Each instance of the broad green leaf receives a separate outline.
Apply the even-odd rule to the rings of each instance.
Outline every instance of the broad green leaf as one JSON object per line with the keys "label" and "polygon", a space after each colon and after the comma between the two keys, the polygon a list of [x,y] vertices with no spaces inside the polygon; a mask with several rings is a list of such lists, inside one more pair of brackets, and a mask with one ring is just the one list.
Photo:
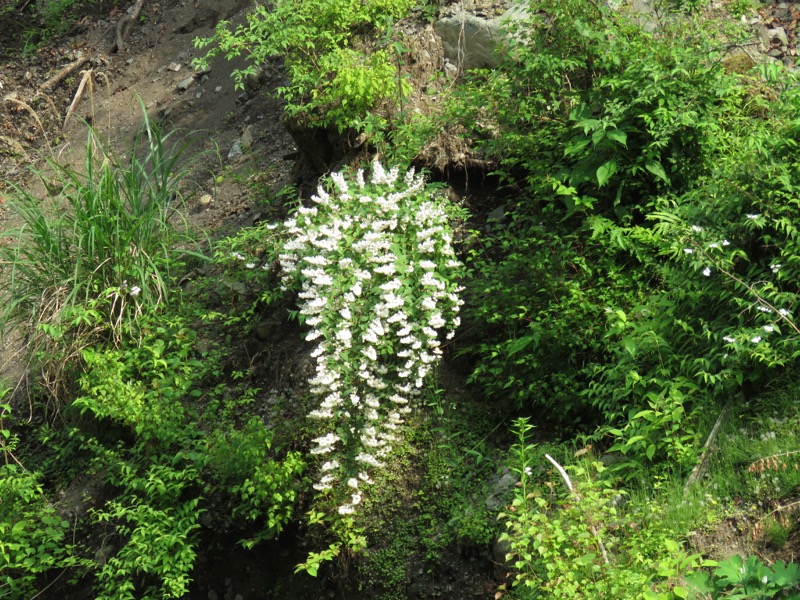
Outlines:
{"label": "broad green leaf", "polygon": [[795,563],[785,563],[782,561],[777,561],[772,567],[774,574],[770,579],[771,579],[773,583],[781,587],[785,587],[796,584],[800,578],[800,567]]}
{"label": "broad green leaf", "polygon": [[645,452],[648,459],[652,460],[655,454],[656,450],[656,446],[651,444],[647,447],[646,452]]}
{"label": "broad green leaf", "polygon": [[599,188],[600,187],[604,186],[609,180],[617,171],[617,163],[613,160],[609,160],[598,168],[596,174]]}
{"label": "broad green leaf", "polygon": [[648,161],[645,166],[647,170],[658,178],[662,180],[667,183],[669,183],[669,180],[663,167],[660,163],[653,161]]}
{"label": "broad green leaf", "polygon": [[671,589],[673,593],[677,598],[686,599],[690,596],[686,588],[680,586],[676,586]]}
{"label": "broad green leaf", "polygon": [[625,132],[617,129],[613,130],[607,131],[605,133],[607,138],[615,141],[624,146],[627,146],[627,136]]}
{"label": "broad green leaf", "polygon": [[587,146],[591,141],[587,139],[580,139],[566,146],[564,153],[564,157],[568,157],[573,156],[577,154]]}

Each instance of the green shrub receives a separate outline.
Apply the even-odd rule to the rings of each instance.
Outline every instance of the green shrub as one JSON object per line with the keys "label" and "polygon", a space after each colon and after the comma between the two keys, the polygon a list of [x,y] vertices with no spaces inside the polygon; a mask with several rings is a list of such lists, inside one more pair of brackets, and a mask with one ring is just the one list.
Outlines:
{"label": "green shrub", "polygon": [[[553,466],[558,464],[529,443],[531,427],[524,418],[514,422],[518,442],[512,449],[513,468],[520,475],[520,486],[515,489],[513,501],[506,511],[499,515],[506,529],[499,539],[509,547],[507,558],[513,570],[517,596],[523,598],[610,598],[641,599],[672,598],[670,594],[654,592],[656,585],[699,564],[699,557],[687,555],[673,538],[673,533],[660,524],[660,508],[651,503],[635,507],[633,515],[621,508],[622,496],[603,479],[601,463],[568,466],[553,473],[554,481],[537,482],[533,470],[538,465],[533,461],[549,459]],[[679,594],[682,588],[674,587],[672,593]]]}
{"label": "green shrub", "polygon": [[[271,7],[257,6],[247,17],[247,23],[231,30],[228,22],[219,23],[214,37],[195,40],[195,47],[202,48],[212,46],[204,58],[198,59],[198,64],[205,64],[214,57],[222,55],[229,59],[244,55],[250,66],[232,71],[237,87],[243,87],[245,77],[252,75],[271,58],[282,57],[288,83],[277,90],[278,95],[285,100],[287,113],[305,126],[335,126],[341,131],[353,127],[382,101],[391,97],[398,103],[409,91],[408,84],[400,79],[395,57],[388,50],[379,48],[379,38],[391,22],[405,16],[414,4],[412,0],[280,0]],[[354,42],[357,32],[372,32],[368,42],[356,48]]]}
{"label": "green shrub", "polygon": [[0,532],[0,598],[13,598],[32,597],[37,576],[47,572],[75,567],[88,567],[87,563],[74,554],[75,548],[70,541],[71,524],[59,515],[52,504],[45,495],[38,475],[26,471],[18,465],[8,462],[8,456],[4,454],[6,462],[0,465]]}

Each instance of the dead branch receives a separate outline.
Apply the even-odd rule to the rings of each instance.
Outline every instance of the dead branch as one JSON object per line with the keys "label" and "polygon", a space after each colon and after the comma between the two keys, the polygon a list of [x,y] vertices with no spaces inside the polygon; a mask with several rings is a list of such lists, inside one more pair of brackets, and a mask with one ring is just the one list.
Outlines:
{"label": "dead branch", "polygon": [[66,129],[66,126],[82,97],[84,90],[88,84],[89,96],[93,95],[94,89],[93,70],[89,69],[81,72],[82,74],[82,78],[72,101],[67,111],[62,127],[62,131]]}
{"label": "dead branch", "polygon": [[138,18],[144,4],[146,0],[137,0],[135,5],[131,14],[123,15],[117,23],[116,34],[116,40],[114,45],[111,50],[113,52],[120,52],[124,51],[124,45],[132,30],[133,26]]}
{"label": "dead branch", "polygon": [[[728,411],[728,405],[726,405],[719,414],[718,418],[707,439],[702,452],[698,463],[693,469],[686,482],[684,488],[684,495],[687,495],[691,487],[699,481],[700,481],[707,471],[709,458],[713,444],[721,426],[727,417]],[[743,403],[743,394],[740,399]]]}
{"label": "dead branch", "polygon": [[91,60],[92,56],[87,54],[63,67],[59,72],[44,82],[37,93],[37,96],[45,92],[53,89],[58,85],[68,76],[73,72]]}

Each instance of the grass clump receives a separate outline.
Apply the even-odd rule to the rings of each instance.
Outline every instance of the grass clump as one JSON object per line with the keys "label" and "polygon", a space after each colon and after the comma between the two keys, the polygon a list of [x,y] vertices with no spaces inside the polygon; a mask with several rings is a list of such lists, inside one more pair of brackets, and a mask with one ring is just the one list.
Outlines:
{"label": "grass clump", "polygon": [[0,311],[0,327],[6,333],[16,326],[29,338],[31,353],[47,355],[45,373],[53,384],[64,367],[79,355],[80,350],[99,338],[117,343],[124,335],[135,334],[140,315],[156,311],[171,298],[174,274],[184,266],[186,259],[201,257],[196,240],[180,217],[180,148],[170,143],[172,134],[163,135],[146,115],[127,162],[104,149],[93,130],[88,134],[84,168],[80,170],[50,160],[44,170],[33,171],[52,197],[43,202],[33,193],[15,185],[10,205],[23,224],[16,230],[5,234],[14,241],[0,250],[0,256],[7,267],[8,282]]}

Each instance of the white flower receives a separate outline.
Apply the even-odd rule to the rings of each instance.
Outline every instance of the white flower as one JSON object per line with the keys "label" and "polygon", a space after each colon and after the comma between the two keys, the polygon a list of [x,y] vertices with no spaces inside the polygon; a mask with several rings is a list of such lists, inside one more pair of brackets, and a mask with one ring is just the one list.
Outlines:
{"label": "white flower", "polygon": [[751,220],[753,220],[757,219],[762,215],[758,214],[746,214],[746,217]]}
{"label": "white flower", "polygon": [[729,246],[730,244],[730,242],[726,239],[724,239],[722,243],[723,246]]}
{"label": "white flower", "polygon": [[758,306],[758,310],[761,312],[766,313],[772,313],[772,309],[769,308],[764,306]]}
{"label": "white flower", "polygon": [[770,265],[770,269],[771,269],[773,273],[778,273],[782,266],[781,264],[774,264]]}
{"label": "white flower", "polygon": [[684,247],[683,252],[687,254],[691,254],[695,251],[693,249],[689,248],[685,248]]}
{"label": "white flower", "polygon": [[779,314],[785,317],[786,317],[789,315],[789,311],[786,309],[782,308],[778,310]]}
{"label": "white flower", "polygon": [[711,274],[711,269],[707,267],[702,271],[702,272],[704,276],[709,277]]}
{"label": "white flower", "polygon": [[354,506],[350,505],[345,504],[347,505],[340,506],[338,510],[339,514],[342,515],[346,515],[353,514],[354,512]]}
{"label": "white flower", "polygon": [[354,489],[357,489],[359,484],[357,479],[355,478],[352,478],[348,479],[347,484],[348,486]]}
{"label": "white flower", "polygon": [[764,326],[763,327],[764,331],[769,333],[774,331],[774,327],[771,325],[766,325]]}
{"label": "white flower", "polygon": [[696,233],[702,232],[702,227],[701,227],[697,225],[692,225],[691,228],[694,232],[698,232]]}
{"label": "white flower", "polygon": [[141,293],[142,289],[138,286],[133,286],[130,290],[130,295],[134,297],[138,296]]}
{"label": "white flower", "polygon": [[750,341],[754,344],[758,344],[761,340],[762,342],[762,337],[760,336],[756,336],[750,339]]}

